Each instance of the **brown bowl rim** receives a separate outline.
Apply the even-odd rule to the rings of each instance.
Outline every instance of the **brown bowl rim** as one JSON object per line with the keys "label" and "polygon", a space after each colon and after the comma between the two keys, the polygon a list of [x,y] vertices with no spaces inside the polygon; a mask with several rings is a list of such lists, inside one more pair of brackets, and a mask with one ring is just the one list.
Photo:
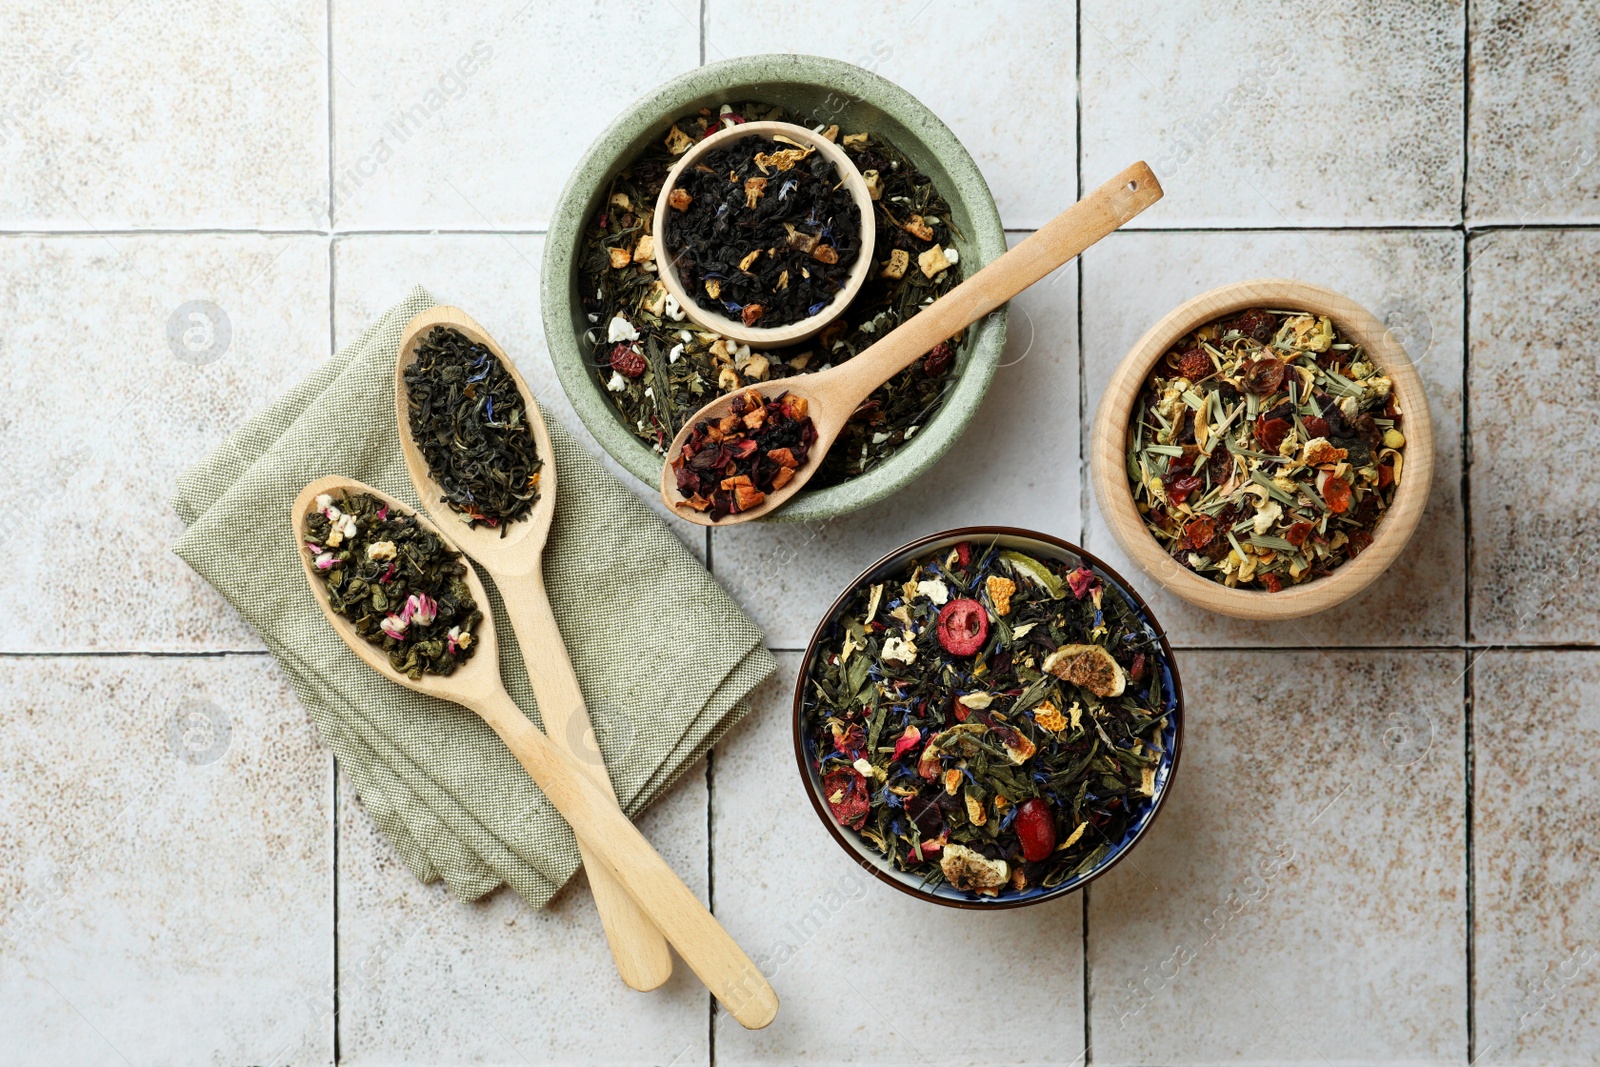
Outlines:
{"label": "brown bowl rim", "polygon": [[[1094,554],[1070,542],[1044,532],[1009,526],[972,526],[954,528],[915,539],[882,556],[852,579],[824,612],[802,656],[792,703],[792,743],[804,790],[822,824],[849,858],[881,881],[918,900],[961,910],[988,911],[1017,909],[1056,900],[1082,890],[1122,861],[1147,835],[1165,805],[1177,773],[1181,757],[1186,706],[1180,674],[1166,631],[1138,591],[1118,572]],[[914,555],[933,543],[952,538],[974,541],[986,536],[1019,538],[1037,541],[1075,555],[1114,580],[1129,597],[1155,633],[1172,679],[1174,732],[1170,764],[1164,785],[1153,799],[1150,811],[1132,837],[1106,862],[1074,884],[1023,900],[980,901],[948,899],[926,894],[861,858],[823,805],[816,789],[812,788],[803,737],[803,703],[807,673],[830,621],[836,618],[848,598],[873,574],[899,558]]]}
{"label": "brown bowl rim", "polygon": [[[1191,604],[1232,617],[1268,621],[1295,618],[1332,608],[1359,593],[1383,574],[1408,545],[1425,511],[1431,492],[1435,447],[1427,389],[1405,349],[1367,308],[1333,289],[1287,278],[1256,278],[1212,288],[1186,300],[1160,318],[1134,343],[1108,380],[1096,411],[1091,440],[1091,477],[1097,502],[1117,543],[1142,571],[1170,592]],[[1149,531],[1135,508],[1124,465],[1128,420],[1138,392],[1155,363],[1179,337],[1201,324],[1252,306],[1295,307],[1330,317],[1345,335],[1358,337],[1393,381],[1404,405],[1407,423],[1406,468],[1394,503],[1375,529],[1373,545],[1328,575],[1276,592],[1230,588],[1174,564]]]}
{"label": "brown bowl rim", "polygon": [[[860,293],[872,269],[876,246],[876,213],[863,174],[842,147],[801,124],[778,120],[759,120],[730,126],[690,146],[671,168],[658,196],[651,228],[659,278],[687,317],[703,330],[709,330],[738,343],[769,349],[788,347],[812,338],[846,311]],[[812,146],[835,166],[860,213],[858,257],[844,285],[821,311],[795,322],[779,327],[747,326],[727,316],[702,308],[685,288],[670,254],[666,239],[667,200],[679,176],[690,163],[716,148],[754,137],[771,136],[779,133]]]}

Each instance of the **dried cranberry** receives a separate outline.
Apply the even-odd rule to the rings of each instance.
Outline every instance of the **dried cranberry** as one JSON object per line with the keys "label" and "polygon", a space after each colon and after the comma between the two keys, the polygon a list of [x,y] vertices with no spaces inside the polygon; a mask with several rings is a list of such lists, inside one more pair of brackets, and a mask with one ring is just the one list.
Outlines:
{"label": "dried cranberry", "polygon": [[964,569],[970,566],[971,562],[971,548],[970,543],[964,541],[956,544],[955,549],[957,556],[959,566]]}
{"label": "dried cranberry", "polygon": [[928,377],[935,378],[943,375],[953,362],[954,354],[954,346],[948,341],[943,341],[934,347],[925,357],[923,363],[924,374]]}
{"label": "dried cranberry", "polygon": [[947,653],[957,656],[970,656],[981,649],[988,635],[987,611],[979,601],[966,598],[950,600],[941,610],[937,626],[938,640]]}
{"label": "dried cranberry", "polygon": [[1242,367],[1240,376],[1243,386],[1247,391],[1261,395],[1269,395],[1281,387],[1287,370],[1283,362],[1272,356],[1262,356],[1247,363]]}
{"label": "dried cranberry", "polygon": [[1144,680],[1148,671],[1148,663],[1145,653],[1141,651],[1134,655],[1128,671],[1129,680],[1137,684]]}
{"label": "dried cranberry", "polygon": [[1013,824],[1022,846],[1024,858],[1031,862],[1043,861],[1054,850],[1057,839],[1056,825],[1049,803],[1043,798],[1035,797],[1020,805]]}
{"label": "dried cranberry", "polygon": [[629,378],[639,378],[647,368],[647,364],[643,356],[624,342],[618,342],[611,352],[610,363],[613,370]]}

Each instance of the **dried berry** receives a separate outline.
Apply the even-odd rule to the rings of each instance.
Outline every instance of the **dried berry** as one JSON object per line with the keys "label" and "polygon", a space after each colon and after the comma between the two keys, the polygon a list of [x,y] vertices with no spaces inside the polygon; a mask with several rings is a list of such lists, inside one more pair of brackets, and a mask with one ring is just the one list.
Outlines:
{"label": "dried berry", "polygon": [[1273,314],[1262,309],[1250,309],[1240,314],[1231,324],[1232,328],[1260,343],[1265,343],[1271,340],[1277,329],[1277,319]]}
{"label": "dried berry", "polygon": [[1182,354],[1179,363],[1179,370],[1182,376],[1193,381],[1197,381],[1213,373],[1215,368],[1212,362],[1202,349],[1192,349]]}
{"label": "dried berry", "polygon": [[1199,516],[1188,523],[1184,530],[1184,540],[1188,548],[1196,550],[1203,549],[1210,544],[1215,536],[1215,523],[1212,518],[1205,516]]}
{"label": "dried berry", "polygon": [[612,369],[628,378],[639,378],[647,368],[647,363],[642,355],[625,342],[620,342],[613,348],[610,359]]}
{"label": "dried berry", "polygon": [[1042,798],[1036,797],[1024,802],[1018,807],[1014,825],[1020,841],[1025,859],[1029,862],[1039,862],[1048,857],[1055,847],[1057,838],[1055,820],[1048,802]]}
{"label": "dried berry", "polygon": [[1267,419],[1256,423],[1255,435],[1258,443],[1263,451],[1275,453],[1288,435],[1293,426],[1285,419]]}
{"label": "dried berry", "polygon": [[1327,477],[1322,487],[1322,495],[1330,510],[1337,514],[1341,514],[1347,511],[1351,505],[1352,493],[1350,483],[1343,478],[1335,477]]}
{"label": "dried berry", "polygon": [[860,829],[869,811],[868,794],[864,776],[852,767],[830,772],[823,780],[824,795],[836,820],[842,825],[852,829]]}
{"label": "dried berry", "polygon": [[1167,484],[1167,495],[1174,504],[1183,504],[1191,494],[1203,484],[1202,479],[1196,476],[1188,475],[1183,475],[1176,477],[1169,477]]}
{"label": "dried berry", "polygon": [[976,600],[961,598],[949,601],[939,613],[937,628],[938,640],[946,652],[956,656],[971,656],[982,648],[987,638],[989,627],[986,608]]}
{"label": "dried berry", "polygon": [[1260,395],[1269,395],[1275,392],[1282,386],[1286,372],[1285,363],[1270,355],[1262,355],[1242,365],[1238,371],[1243,387],[1246,391]]}
{"label": "dried berry", "polygon": [[923,359],[923,372],[929,377],[937,377],[945,373],[949,368],[954,358],[954,348],[950,341],[944,341],[937,344]]}

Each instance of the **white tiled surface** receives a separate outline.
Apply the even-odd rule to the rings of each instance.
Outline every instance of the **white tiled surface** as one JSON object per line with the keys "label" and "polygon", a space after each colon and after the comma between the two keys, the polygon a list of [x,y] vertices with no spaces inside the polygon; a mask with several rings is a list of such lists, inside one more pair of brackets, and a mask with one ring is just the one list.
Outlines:
{"label": "white tiled surface", "polygon": [[[129,0],[27,7],[13,0],[0,24],[0,452],[0,866],[0,1064],[650,1063],[1563,1064],[1600,1060],[1594,748],[1600,737],[1595,508],[1600,234],[1600,24],[1583,0],[1431,3],[1049,3],[604,0],[466,5],[280,1],[223,8]],[[1132,158],[1148,158],[1168,191],[1163,203],[1014,304],[1005,363],[971,428],[932,472],[875,510],[818,525],[679,532],[767,630],[783,668],[756,696],[757,713],[644,819],[645,830],[771,974],[785,1006],[771,1029],[752,1035],[727,1022],[684,969],[659,993],[629,994],[614,980],[582,881],[538,914],[505,893],[468,908],[411,879],[369,822],[254,635],[165,548],[180,528],[166,505],[175,475],[419,281],[467,307],[499,336],[557,415],[590,447],[548,365],[536,298],[544,228],[566,175],[599,126],[662,80],[705,61],[766,50],[823,53],[874,68],[926,100],[979,160],[1014,239]],[[797,656],[823,608],[854,573],[910,537],[965,523],[1030,525],[1082,542],[1119,564],[1087,492],[1081,445],[1108,372],[1151,320],[1204,287],[1266,273],[1321,281],[1392,317],[1430,385],[1439,458],[1429,519],[1387,581],[1341,610],[1277,630],[1206,617],[1137,582],[1178,643],[1190,717],[1171,809],[1136,856],[1081,896],[1004,916],[931,912],[854,873],[800,797],[787,720]],[[212,749],[169,723],[196,714],[229,724]]]}

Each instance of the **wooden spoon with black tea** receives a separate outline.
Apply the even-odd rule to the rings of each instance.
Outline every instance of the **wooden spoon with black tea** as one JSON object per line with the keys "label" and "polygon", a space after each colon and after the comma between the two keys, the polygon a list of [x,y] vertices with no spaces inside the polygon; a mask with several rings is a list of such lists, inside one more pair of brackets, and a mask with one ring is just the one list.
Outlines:
{"label": "wooden spoon with black tea", "polygon": [[[543,551],[554,515],[558,479],[550,438],[540,408],[513,363],[485,329],[460,308],[439,305],[419,313],[408,323],[398,350],[395,374],[396,418],[405,465],[418,496],[434,523],[447,529],[469,557],[489,574],[500,591],[524,660],[540,714],[549,737],[583,766],[592,782],[614,798],[614,791],[597,743],[579,684],[550,604],[542,572]],[[445,495],[413,437],[405,372],[415,361],[419,342],[436,327],[447,327],[486,349],[496,358],[516,385],[540,461],[538,497],[527,514],[500,527],[470,526],[444,502]],[[601,864],[593,864],[581,838],[579,843],[595,901],[618,972],[628,986],[643,991],[659,987],[671,974],[672,962],[666,941]]]}
{"label": "wooden spoon with black tea", "polygon": [[[987,315],[1140,213],[1163,196],[1159,182],[1144,162],[1130,166],[855,357],[830,369],[752,385],[714,400],[690,417],[668,447],[660,485],[663,500],[681,517],[704,526],[724,526],[760,518],[783,506],[808,482],[856,409],[882,384],[958,332]],[[674,464],[698,423],[717,421],[732,413],[733,400],[753,389],[769,399],[785,392],[805,400],[817,435],[806,461],[783,487],[768,492],[759,504],[714,521],[709,514],[689,506],[677,486]]]}

